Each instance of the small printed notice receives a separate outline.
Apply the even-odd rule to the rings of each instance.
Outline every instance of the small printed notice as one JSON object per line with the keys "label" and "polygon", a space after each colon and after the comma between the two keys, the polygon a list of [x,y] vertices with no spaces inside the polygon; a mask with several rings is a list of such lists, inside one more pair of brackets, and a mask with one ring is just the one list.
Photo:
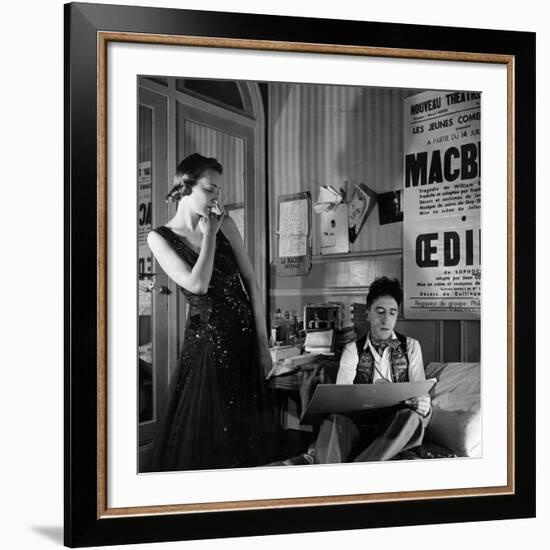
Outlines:
{"label": "small printed notice", "polygon": [[284,276],[306,275],[311,268],[311,197],[309,192],[305,192],[278,197],[278,248],[277,275]]}
{"label": "small printed notice", "polygon": [[288,201],[282,202],[280,206],[279,235],[279,257],[292,257],[305,255],[307,250],[307,213],[308,203],[306,198],[294,201]]}

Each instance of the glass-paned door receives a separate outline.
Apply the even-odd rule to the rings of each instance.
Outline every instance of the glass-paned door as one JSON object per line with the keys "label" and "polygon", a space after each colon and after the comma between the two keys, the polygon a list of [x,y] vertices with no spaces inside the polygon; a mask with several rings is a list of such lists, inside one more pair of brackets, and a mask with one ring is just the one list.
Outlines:
{"label": "glass-paned door", "polygon": [[138,260],[137,270],[138,288],[138,408],[137,412],[139,429],[140,459],[140,469],[148,445],[153,439],[157,423],[162,412],[169,371],[168,362],[168,316],[170,295],[166,276],[156,263],[147,244],[147,235],[155,227],[166,222],[167,206],[159,197],[168,186],[167,159],[167,97],[139,87],[137,162],[137,238]]}

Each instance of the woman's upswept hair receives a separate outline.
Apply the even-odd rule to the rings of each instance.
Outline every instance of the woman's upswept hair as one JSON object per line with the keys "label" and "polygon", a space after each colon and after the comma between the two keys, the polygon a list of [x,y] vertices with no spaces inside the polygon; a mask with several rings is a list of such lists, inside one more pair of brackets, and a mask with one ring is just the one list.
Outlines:
{"label": "woman's upswept hair", "polygon": [[389,296],[393,297],[399,306],[403,299],[403,291],[400,282],[396,279],[390,279],[384,276],[374,280],[370,286],[366,301],[367,310],[369,309],[375,300],[383,296]]}
{"label": "woman's upswept hair", "polygon": [[193,186],[195,185],[205,171],[210,169],[222,174],[223,170],[222,166],[215,158],[203,156],[197,153],[193,153],[185,158],[178,164],[174,178],[174,183],[172,188],[165,198],[166,202],[179,202],[183,196],[191,194]]}

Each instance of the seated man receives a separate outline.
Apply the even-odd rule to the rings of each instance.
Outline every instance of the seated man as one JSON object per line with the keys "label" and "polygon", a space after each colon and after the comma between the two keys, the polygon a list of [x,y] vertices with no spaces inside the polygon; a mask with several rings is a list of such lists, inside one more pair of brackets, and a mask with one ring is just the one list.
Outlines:
{"label": "seated man", "polygon": [[[429,394],[421,397],[408,400],[398,406],[347,414],[332,414],[321,424],[318,436],[310,453],[316,463],[333,463],[389,460],[400,452],[421,445],[427,424],[431,416],[431,403]],[[370,330],[367,335],[346,345],[342,353],[336,380],[336,384],[359,384],[403,382],[425,380],[425,376],[421,349],[418,341],[394,332],[398,311],[403,295],[399,281],[381,277],[373,282],[367,296],[367,307]],[[310,397],[312,381],[305,386],[302,398],[307,403]]]}

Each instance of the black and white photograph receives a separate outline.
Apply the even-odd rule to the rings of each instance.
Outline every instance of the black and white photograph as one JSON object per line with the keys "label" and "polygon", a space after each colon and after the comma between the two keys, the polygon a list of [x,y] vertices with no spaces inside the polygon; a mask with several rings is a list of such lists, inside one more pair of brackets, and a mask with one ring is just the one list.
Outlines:
{"label": "black and white photograph", "polygon": [[[144,473],[243,468],[311,468],[328,464],[468,459],[482,457],[480,286],[481,275],[480,222],[481,200],[481,94],[474,90],[439,90],[197,78],[166,74],[138,76],[137,147],[138,321],[138,471]],[[298,273],[280,273],[280,252],[287,263],[309,256],[312,264]],[[314,211],[305,195],[324,198]],[[379,214],[369,215],[377,201]]]}
{"label": "black and white photograph", "polygon": [[401,190],[397,190],[395,191],[391,191],[380,194],[377,197],[379,220],[380,225],[391,223],[403,222],[403,213],[401,201]]}

